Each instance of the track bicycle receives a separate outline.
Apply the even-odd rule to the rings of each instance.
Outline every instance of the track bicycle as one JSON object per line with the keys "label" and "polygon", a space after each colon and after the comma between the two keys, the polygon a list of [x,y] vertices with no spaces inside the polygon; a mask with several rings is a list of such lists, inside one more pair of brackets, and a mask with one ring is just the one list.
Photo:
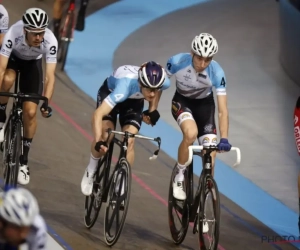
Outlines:
{"label": "track bicycle", "polygon": [[[131,168],[126,158],[127,153],[128,141],[129,138],[135,138],[155,141],[158,145],[158,149],[154,152],[153,156],[148,159],[155,160],[157,157],[160,150],[161,141],[160,137],[154,138],[133,134],[126,131],[125,132],[121,132],[108,129],[108,139],[112,133],[113,134],[113,138],[110,143],[106,154],[100,159],[94,176],[93,191],[91,195],[85,198],[85,214],[84,218],[85,226],[89,229],[93,227],[97,219],[102,203],[106,203],[104,223],[104,227],[105,241],[108,246],[113,246],[117,241],[122,231],[125,221],[129,205],[131,189]],[[118,160],[111,174],[110,173],[114,143],[120,147],[120,152]],[[122,135],[123,139],[122,141],[115,137],[115,134]],[[114,225],[117,227],[113,230]]]}
{"label": "track bicycle", "polygon": [[[217,184],[212,175],[212,159],[210,153],[219,149],[215,146],[202,146],[194,145],[189,147],[189,158],[185,165],[188,166],[184,174],[184,189],[186,193],[186,200],[182,201],[173,197],[173,182],[177,172],[177,163],[175,166],[172,173],[169,187],[168,204],[168,217],[170,231],[173,242],[177,245],[181,244],[184,240],[190,223],[193,223],[193,232],[194,234],[198,232],[198,237],[200,250],[217,250],[219,241],[220,219],[220,198]],[[203,168],[198,183],[198,187],[194,198],[193,163],[193,155],[199,155],[202,159]],[[232,147],[230,151],[236,151],[237,155],[237,161],[234,165],[234,167],[240,164],[241,158],[240,148]],[[211,200],[212,218],[209,218],[208,213],[206,209],[209,204],[209,200]],[[179,223],[178,227],[176,226],[175,219],[178,219]],[[202,151],[206,151],[205,152],[202,157]]]}

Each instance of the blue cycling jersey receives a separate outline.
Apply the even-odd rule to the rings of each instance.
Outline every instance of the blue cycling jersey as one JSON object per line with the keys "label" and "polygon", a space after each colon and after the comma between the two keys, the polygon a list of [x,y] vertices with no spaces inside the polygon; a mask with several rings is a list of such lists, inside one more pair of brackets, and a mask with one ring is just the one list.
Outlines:
{"label": "blue cycling jersey", "polygon": [[217,95],[226,95],[226,80],[224,72],[220,65],[216,61],[212,60],[208,67],[202,72],[196,72],[193,66],[191,53],[181,53],[173,56],[167,61],[166,68],[166,72],[170,78],[173,74],[176,79],[176,87],[178,92],[182,95],[189,98],[194,99],[201,99],[206,97],[212,93],[212,87],[215,87]]}
{"label": "blue cycling jersey", "polygon": [[[144,97],[141,91],[139,82],[138,81],[138,71],[140,67],[131,65],[125,65],[116,69],[107,79],[108,87],[111,92],[104,100],[113,108],[117,103],[121,103],[127,99],[143,99]],[[164,90],[170,87],[170,81],[167,76],[161,89]]]}

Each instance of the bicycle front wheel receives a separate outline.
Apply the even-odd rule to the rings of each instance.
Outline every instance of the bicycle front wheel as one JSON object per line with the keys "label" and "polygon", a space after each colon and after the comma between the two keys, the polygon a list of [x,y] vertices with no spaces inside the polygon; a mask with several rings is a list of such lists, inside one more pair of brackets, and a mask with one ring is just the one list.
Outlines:
{"label": "bicycle front wheel", "polygon": [[127,213],[129,207],[131,188],[131,168],[128,162],[125,158],[121,158],[119,162],[116,170],[113,175],[110,185],[108,196],[108,200],[106,209],[105,214],[104,227],[105,241],[108,246],[113,246],[117,241],[120,236],[124,226]]}
{"label": "bicycle front wheel", "polygon": [[103,201],[102,198],[106,183],[106,179],[105,179],[107,168],[105,167],[107,156],[107,154],[103,159],[99,160],[97,170],[94,176],[93,189],[92,193],[91,195],[86,197],[85,200],[85,213],[84,220],[85,226],[89,229],[93,227],[98,217],[99,212]]}
{"label": "bicycle front wheel", "polygon": [[199,206],[198,217],[198,234],[200,250],[217,250],[219,241],[220,219],[220,200],[218,188],[216,183],[212,176],[208,175],[203,177],[201,188],[201,193]]}
{"label": "bicycle front wheel", "polygon": [[11,144],[12,125],[12,120],[10,116],[9,119],[4,129],[4,140],[1,144],[2,155],[3,159],[2,158],[3,168],[3,174],[4,182],[6,185],[9,181],[10,175],[10,170],[9,163],[10,161],[9,148]]}
{"label": "bicycle front wheel", "polygon": [[18,182],[18,178],[20,161],[19,162],[21,151],[22,142],[21,131],[21,125],[18,121],[13,130],[11,142],[11,153],[12,151],[10,162],[8,167],[9,169],[9,174],[7,174],[6,181],[5,185],[16,187]]}
{"label": "bicycle front wheel", "polygon": [[177,169],[177,163],[174,168],[172,173],[171,178],[169,185],[168,206],[168,217],[169,227],[171,235],[173,242],[177,245],[181,244],[184,240],[186,236],[188,230],[189,222],[189,208],[188,203],[189,191],[187,187],[187,183],[189,183],[187,173],[187,171],[185,171],[185,178],[184,185],[187,198],[185,201],[181,201],[174,198],[173,195],[173,182],[178,170]]}

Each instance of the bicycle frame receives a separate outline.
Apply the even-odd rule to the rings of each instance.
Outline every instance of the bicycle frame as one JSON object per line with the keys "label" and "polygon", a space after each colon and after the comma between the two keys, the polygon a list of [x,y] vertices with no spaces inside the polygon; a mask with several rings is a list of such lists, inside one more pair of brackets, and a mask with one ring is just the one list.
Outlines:
{"label": "bicycle frame", "polygon": [[[14,144],[14,138],[17,132],[18,124],[20,124],[20,135],[21,141],[20,150],[21,150],[20,154],[23,155],[23,139],[22,141],[24,130],[22,116],[23,111],[22,107],[23,101],[27,99],[31,99],[44,100],[47,107],[48,105],[48,98],[38,95],[30,95],[18,92],[19,87],[20,75],[20,71],[16,71],[16,76],[14,89],[14,93],[6,92],[0,92],[0,96],[13,97],[14,99],[12,107],[8,118],[4,126],[4,133],[6,138],[7,129],[11,129],[10,133],[10,137],[8,142],[4,141],[4,145],[8,144],[8,148],[5,148],[5,155],[4,155],[7,167],[12,168],[14,164],[12,160]],[[9,125],[11,124],[11,126],[6,126]],[[14,181],[16,182],[16,178]]]}
{"label": "bicycle frame", "polygon": [[74,36],[75,18],[71,19],[72,15],[73,13],[74,15],[76,5],[75,4],[75,0],[70,0],[69,5],[67,11],[66,18],[64,22],[63,28],[61,32],[61,40],[66,41],[68,41],[69,37],[68,39],[68,23],[70,22],[70,18],[72,22],[72,29],[71,34],[70,41],[73,41]]}
{"label": "bicycle frame", "polygon": [[[124,137],[123,141],[122,141],[114,136],[111,142],[110,142],[107,156],[106,160],[104,182],[104,192],[102,196],[102,201],[106,203],[111,181],[113,180],[114,174],[118,169],[120,165],[119,164],[119,163],[122,158],[126,158],[127,155],[128,141],[129,138],[137,138],[156,141],[158,144],[158,150],[155,151],[153,156],[149,158],[151,159],[149,160],[155,160],[160,150],[161,141],[160,137],[154,138],[147,137],[133,134],[127,131],[123,132],[116,131],[109,129],[107,130],[109,139],[111,134],[116,134],[123,135]],[[113,152],[113,148],[114,144],[117,144],[120,148],[120,152],[119,156],[118,161],[115,166],[113,172],[109,178],[109,176],[111,163]]]}
{"label": "bicycle frame", "polygon": [[[188,188],[188,192],[189,194],[187,198],[189,213],[190,214],[189,218],[189,222],[194,222],[196,218],[201,192],[201,185],[202,176],[211,175],[212,175],[212,161],[211,152],[217,150],[216,146],[203,147],[205,146],[189,146],[189,158],[186,164],[188,167],[189,165],[187,173],[189,182],[187,186]],[[202,159],[202,164],[203,168],[198,180],[198,186],[196,191],[195,198],[194,196],[193,169],[193,156],[195,155],[199,155]],[[234,167],[240,164],[241,159],[240,152],[239,148],[233,147],[232,146],[231,151],[235,150],[237,153],[237,161],[234,165]],[[193,151],[196,150],[204,150],[207,152],[205,152],[202,157],[202,151],[198,152]]]}

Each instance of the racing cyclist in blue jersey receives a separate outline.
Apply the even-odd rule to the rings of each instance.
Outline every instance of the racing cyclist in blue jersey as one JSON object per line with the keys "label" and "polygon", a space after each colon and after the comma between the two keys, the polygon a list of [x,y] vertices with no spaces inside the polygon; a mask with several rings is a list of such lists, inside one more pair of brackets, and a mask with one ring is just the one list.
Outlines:
{"label": "racing cyclist in blue jersey", "polygon": [[[107,146],[105,142],[107,138],[107,133],[105,132],[108,128],[115,129],[117,117],[119,113],[119,120],[122,130],[135,134],[139,132],[142,121],[153,126],[156,124],[160,116],[157,110],[158,104],[163,90],[167,89],[170,85],[170,81],[166,76],[165,69],[155,62],[151,61],[139,66],[125,65],[118,68],[106,79],[98,91],[97,102],[97,108],[93,116],[92,123],[94,135],[94,139],[91,146],[91,153],[89,163],[84,173],[81,184],[82,193],[87,196],[91,195],[93,186],[93,178],[99,159],[104,155],[107,150]],[[127,159],[132,167],[134,160],[134,139],[130,138],[128,142],[127,155]],[[144,99],[149,102],[148,110],[143,111],[144,105]],[[123,192],[123,186],[121,192]]]}
{"label": "racing cyclist in blue jersey", "polygon": [[0,250],[17,250],[26,245],[28,250],[47,250],[47,228],[44,220],[39,213],[39,207],[36,199],[29,191],[23,188],[11,188],[0,194]]}
{"label": "racing cyclist in blue jersey", "polygon": [[[183,134],[183,138],[178,150],[178,156],[177,165],[178,171],[173,182],[173,197],[179,200],[186,200],[186,194],[183,186],[184,176],[184,172],[187,166],[185,164],[188,159],[188,147],[193,144],[197,138],[200,145],[217,145],[220,152],[230,151],[231,147],[228,141],[228,129],[229,125],[227,104],[226,87],[226,80],[224,72],[222,68],[216,61],[212,60],[218,49],[218,45],[216,40],[212,35],[202,32],[199,36],[195,36],[191,44],[191,53],[182,53],[172,56],[167,62],[166,70],[169,77],[174,75],[176,79],[176,91],[172,100],[172,106],[171,111],[174,118],[180,127]],[[215,104],[213,92],[213,87],[215,88],[217,97],[220,137],[220,142],[217,144],[217,134],[215,122]],[[215,151],[211,153],[212,159],[212,167],[214,170],[214,165],[216,153]]]}

